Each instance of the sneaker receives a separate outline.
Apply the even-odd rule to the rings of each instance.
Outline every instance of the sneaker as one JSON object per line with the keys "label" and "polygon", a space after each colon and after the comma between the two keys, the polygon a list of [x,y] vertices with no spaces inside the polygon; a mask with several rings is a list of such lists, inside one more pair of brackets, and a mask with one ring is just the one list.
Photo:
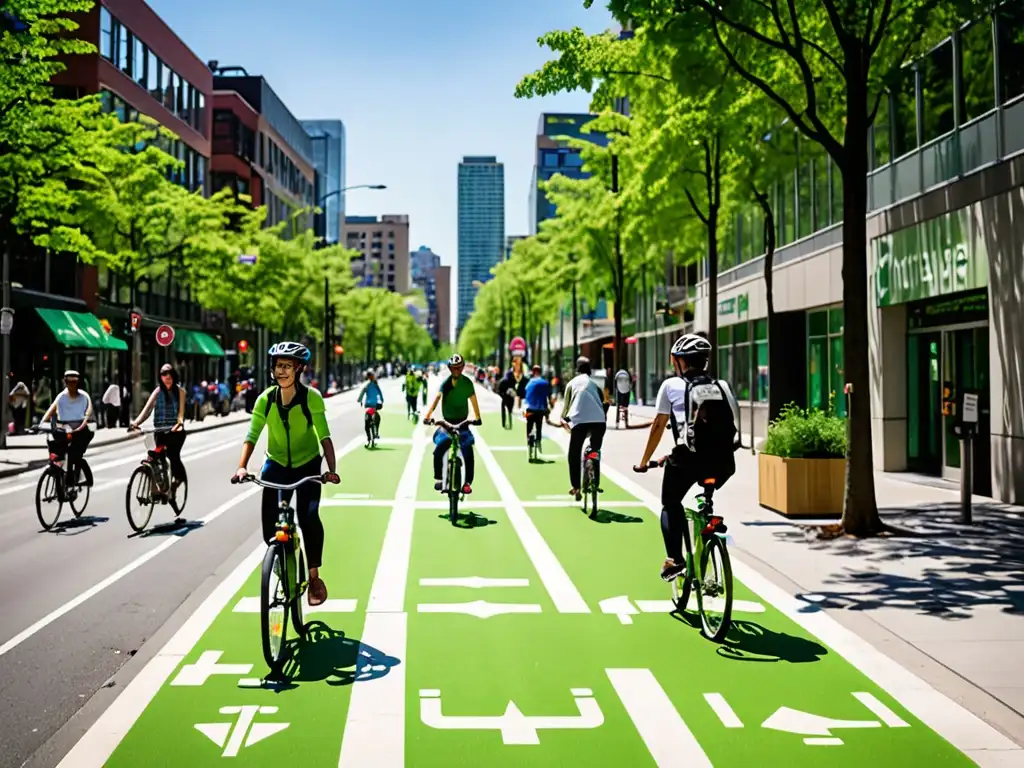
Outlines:
{"label": "sneaker", "polygon": [[673,559],[666,559],[663,564],[661,572],[661,579],[670,583],[686,570],[686,565],[677,565]]}

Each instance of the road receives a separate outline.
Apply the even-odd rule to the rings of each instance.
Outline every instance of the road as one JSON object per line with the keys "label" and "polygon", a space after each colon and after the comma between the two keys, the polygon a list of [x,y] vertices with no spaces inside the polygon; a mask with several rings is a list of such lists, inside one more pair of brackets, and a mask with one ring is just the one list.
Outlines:
{"label": "road", "polygon": [[[258,766],[301,757],[307,765],[356,767],[574,765],[631,766],[868,765],[1006,765],[1012,743],[808,604],[796,600],[736,559],[735,627],[722,646],[707,642],[691,622],[669,614],[668,589],[656,576],[663,558],[655,499],[629,479],[608,469],[599,513],[592,519],[565,497],[564,435],[544,441],[544,464],[528,464],[521,429],[502,430],[494,401],[485,394],[485,425],[477,430],[478,476],[457,527],[449,523],[429,470],[430,431],[401,418],[401,406],[386,407],[378,450],[352,445],[340,462],[343,486],[326,489],[322,512],[327,538],[323,574],[332,593],[323,610],[306,614],[315,629],[311,641],[296,646],[286,685],[266,683],[254,603],[259,593],[257,565],[264,549],[255,532],[255,506],[222,480],[231,472],[239,435],[216,434],[213,445],[233,436],[235,445],[195,458],[201,467],[189,517],[209,520],[178,538],[127,539],[117,493],[97,508],[108,518],[76,536],[38,534],[26,500],[12,518],[21,547],[34,549],[3,567],[4,584],[40,565],[3,627],[7,638],[167,541],[178,542],[0,656],[5,746],[1,764],[77,768],[108,766],[214,765],[227,758]],[[335,432],[358,433],[359,411],[338,401]],[[401,400],[395,383],[384,390],[391,403]]]}

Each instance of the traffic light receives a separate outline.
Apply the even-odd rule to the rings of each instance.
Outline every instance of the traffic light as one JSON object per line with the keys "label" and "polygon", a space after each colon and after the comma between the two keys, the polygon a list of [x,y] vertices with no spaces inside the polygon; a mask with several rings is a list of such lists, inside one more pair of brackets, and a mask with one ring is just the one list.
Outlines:
{"label": "traffic light", "polygon": [[247,353],[248,349],[249,349],[249,345],[247,341],[243,339],[238,342],[237,346],[239,353],[243,354]]}
{"label": "traffic light", "polygon": [[130,331],[134,333],[138,332],[140,328],[142,316],[138,313],[132,312],[130,315],[129,323]]}

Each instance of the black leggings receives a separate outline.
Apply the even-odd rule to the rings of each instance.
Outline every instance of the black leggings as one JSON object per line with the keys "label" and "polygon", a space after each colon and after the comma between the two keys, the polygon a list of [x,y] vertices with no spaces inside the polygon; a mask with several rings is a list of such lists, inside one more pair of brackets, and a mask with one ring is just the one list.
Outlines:
{"label": "black leggings", "polygon": [[510,423],[513,418],[513,411],[515,400],[515,395],[510,389],[501,395],[501,401],[502,425],[506,425],[506,412]]}
{"label": "black leggings", "polygon": [[[373,416],[372,423],[374,430],[379,431],[379,428],[381,419],[379,411],[381,406],[377,406]],[[371,437],[371,430],[370,421],[364,415],[364,428],[368,442]]]}
{"label": "black leggings", "polygon": [[715,477],[715,489],[720,488],[735,472],[735,458],[732,452],[713,460],[703,460],[682,446],[674,448],[669,462],[665,464],[661,495],[662,510],[661,523],[666,555],[678,565],[683,565],[683,537],[688,536],[687,521],[682,501],[693,485],[710,477]]}
{"label": "black leggings", "polygon": [[[319,506],[322,490],[320,483],[305,483],[295,491],[296,499],[294,506],[299,524],[310,569],[321,567],[324,543],[324,529],[319,514]],[[306,477],[321,475],[321,456],[301,466],[289,468],[267,460],[262,468],[262,479],[279,484],[290,484]],[[264,540],[269,542],[273,539],[278,518],[280,500],[290,501],[293,492],[264,489],[262,495],[262,532]]]}
{"label": "black leggings", "polygon": [[165,455],[170,463],[172,476],[177,480],[184,480],[186,476],[185,468],[181,458],[181,452],[185,438],[185,431],[173,432],[157,433],[155,436],[156,444],[165,446]]}
{"label": "black leggings", "polygon": [[546,417],[549,412],[545,410],[540,411],[527,411],[526,416],[526,432],[528,439],[532,431],[533,426],[536,425],[536,435],[537,445],[539,446],[541,442],[542,432],[542,427]]}
{"label": "black leggings", "polygon": [[[589,434],[591,447],[595,451],[601,450],[607,427],[606,423],[602,422],[575,424],[571,429],[570,443],[568,451],[568,459],[571,487],[575,489],[581,489],[582,457],[582,451],[585,440]],[[595,479],[599,484],[599,467],[598,475]]]}
{"label": "black leggings", "polygon": [[81,431],[73,433],[70,441],[62,434],[58,434],[57,439],[48,439],[48,450],[57,457],[57,461],[62,461],[67,455],[68,463],[66,469],[69,473],[74,471],[78,460],[82,458],[94,436],[92,431],[87,428]]}
{"label": "black leggings", "polygon": [[408,414],[412,414],[416,412],[417,408],[417,395],[407,395],[406,398],[407,404]]}

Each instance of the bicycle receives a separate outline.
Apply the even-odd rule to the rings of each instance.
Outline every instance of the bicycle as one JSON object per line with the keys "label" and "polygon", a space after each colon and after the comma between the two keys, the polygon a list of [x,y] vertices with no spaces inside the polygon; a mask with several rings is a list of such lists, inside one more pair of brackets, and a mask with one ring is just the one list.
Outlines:
{"label": "bicycle", "polygon": [[[584,443],[582,451],[582,485],[580,497],[583,503],[583,512],[593,516],[598,513],[598,495],[600,491],[598,483],[600,464],[600,452],[593,450],[588,436]],[[588,498],[590,502],[590,510],[588,513]]]}
{"label": "bicycle", "polygon": [[[540,460],[541,442],[539,438],[540,428],[539,423],[535,432],[530,426],[529,419],[532,412],[528,412],[526,415],[528,430],[527,434],[528,462],[534,463]],[[543,415],[546,421],[548,418],[549,412],[545,411]]]}
{"label": "bicycle", "polygon": [[[44,530],[49,531],[56,525],[65,502],[69,504],[76,520],[82,516],[90,499],[93,480],[91,469],[84,457],[77,459],[72,477],[71,463],[66,451],[67,466],[63,467],[56,454],[49,452],[49,460],[38,481],[35,496],[35,502],[37,517]],[[35,434],[50,432],[56,439],[58,434],[65,435],[69,447],[74,434],[65,423],[62,430],[53,425],[48,429],[41,426],[32,426],[29,431]],[[48,506],[56,501],[56,510],[51,520],[44,512],[44,504]]]}
{"label": "bicycle", "polygon": [[374,449],[379,438],[379,425],[375,423],[376,421],[375,417],[378,409],[372,407],[368,407],[365,412],[364,425],[364,431],[368,431],[370,438],[367,444],[367,448]]}
{"label": "bicycle", "polygon": [[[274,538],[270,541],[262,563],[260,589],[260,614],[263,656],[273,675],[280,674],[287,659],[286,648],[289,614],[292,626],[301,641],[306,638],[306,626],[303,619],[302,598],[308,586],[308,574],[294,510],[288,501],[281,497]],[[293,491],[306,482],[325,483],[324,476],[309,476],[291,484],[275,484],[249,474],[239,482],[252,482],[261,487],[281,491]]]}
{"label": "bicycle", "polygon": [[[129,524],[134,531],[142,533],[150,522],[155,504],[170,505],[175,514],[176,519],[180,517],[186,505],[188,492],[187,476],[176,486],[171,478],[169,462],[166,456],[165,446],[156,444],[155,435],[171,432],[171,428],[151,428],[140,431],[146,435],[147,455],[131,475],[126,490],[126,513]],[[139,501],[140,509],[138,515],[132,512],[132,499]]]}
{"label": "bicycle", "polygon": [[[697,510],[683,507],[688,521],[684,529],[684,541],[686,552],[686,568],[672,583],[673,600],[677,612],[682,613],[687,607],[691,590],[695,593],[703,634],[713,642],[722,642],[730,630],[733,599],[733,580],[722,517],[715,515],[713,498],[716,482],[715,478],[707,478],[700,484],[703,491],[698,497]],[[649,463],[647,469],[661,468],[671,459],[667,456]],[[710,604],[717,601],[721,606],[720,618],[714,620]],[[707,567],[715,557],[711,571]],[[716,577],[714,582],[708,580],[709,575]]]}
{"label": "bicycle", "polygon": [[432,419],[426,424],[434,424],[448,433],[451,438],[451,443],[448,459],[446,463],[441,492],[449,497],[449,519],[453,526],[458,523],[458,504],[464,497],[462,490],[462,463],[460,433],[461,428],[468,425],[480,426],[482,422],[478,420],[465,420],[457,424],[452,424],[446,421]]}

